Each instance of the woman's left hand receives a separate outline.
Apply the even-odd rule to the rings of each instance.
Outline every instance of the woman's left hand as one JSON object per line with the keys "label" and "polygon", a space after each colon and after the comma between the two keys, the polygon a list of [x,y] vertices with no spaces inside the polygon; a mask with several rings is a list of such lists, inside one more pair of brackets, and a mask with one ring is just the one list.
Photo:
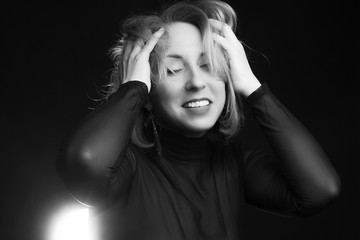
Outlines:
{"label": "woman's left hand", "polygon": [[244,48],[240,41],[239,41],[229,25],[214,19],[208,19],[211,25],[215,31],[213,31],[214,40],[225,50],[229,59],[230,66],[231,70],[231,75],[235,91],[240,93],[246,97],[248,96],[259,87],[262,85],[255,76],[252,71],[248,61],[246,55]]}

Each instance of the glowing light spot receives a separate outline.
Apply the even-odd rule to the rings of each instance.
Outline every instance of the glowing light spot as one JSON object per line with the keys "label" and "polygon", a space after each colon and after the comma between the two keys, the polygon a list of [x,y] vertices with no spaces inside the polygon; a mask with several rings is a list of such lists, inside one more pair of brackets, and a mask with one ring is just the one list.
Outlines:
{"label": "glowing light spot", "polygon": [[55,215],[55,216],[51,223],[47,240],[95,240],[94,235],[90,226],[89,217],[89,211],[87,208],[77,209],[72,208],[70,209],[66,209]]}

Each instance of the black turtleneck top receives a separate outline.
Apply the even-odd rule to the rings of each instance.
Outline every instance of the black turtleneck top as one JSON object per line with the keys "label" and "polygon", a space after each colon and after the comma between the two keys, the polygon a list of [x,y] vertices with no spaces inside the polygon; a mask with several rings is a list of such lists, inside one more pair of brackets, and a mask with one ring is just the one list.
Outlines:
{"label": "black turtleneck top", "polygon": [[338,176],[319,144],[300,122],[277,100],[265,84],[260,87],[246,99],[259,125],[272,148],[272,152],[245,146],[239,143],[228,143],[210,138],[207,134],[199,138],[188,138],[165,129],[158,131],[162,153],[159,157],[154,151],[142,149],[131,143],[130,137],[136,119],[147,100],[147,86],[137,80],[121,85],[119,89],[109,100],[83,120],[71,135],[65,141],[57,162],[58,173],[76,199],[93,207],[93,224],[99,239],[106,240],[114,239],[179,240],[243,239],[243,214],[246,203],[268,211],[281,214],[305,216],[311,215],[323,209],[339,193],[340,183]]}

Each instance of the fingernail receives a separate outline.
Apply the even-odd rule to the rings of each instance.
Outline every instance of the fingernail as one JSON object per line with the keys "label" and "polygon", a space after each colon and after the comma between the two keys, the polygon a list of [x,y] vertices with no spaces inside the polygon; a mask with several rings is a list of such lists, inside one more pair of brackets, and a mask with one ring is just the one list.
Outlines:
{"label": "fingernail", "polygon": [[156,31],[154,35],[155,35],[159,37],[164,33],[165,29],[163,28],[161,28],[157,31]]}

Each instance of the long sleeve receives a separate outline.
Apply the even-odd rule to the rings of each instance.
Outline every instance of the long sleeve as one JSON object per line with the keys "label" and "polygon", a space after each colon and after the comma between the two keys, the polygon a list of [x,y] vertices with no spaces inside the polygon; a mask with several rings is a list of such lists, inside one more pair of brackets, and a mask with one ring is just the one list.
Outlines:
{"label": "long sleeve", "polygon": [[147,92],[146,85],[138,81],[132,81],[121,85],[118,91],[97,109],[87,116],[64,142],[57,160],[57,169],[59,176],[77,200],[89,205],[97,205],[102,203],[106,194],[108,184],[111,171],[110,170],[115,164],[122,160],[127,149],[134,124],[141,108],[147,98]]}
{"label": "long sleeve", "polygon": [[263,85],[248,97],[247,101],[251,106],[253,113],[272,149],[272,154],[259,150],[244,150],[245,154],[245,184],[246,198],[249,203],[260,208],[284,214],[306,216],[314,214],[321,210],[339,194],[340,188],[340,181],[338,176],[327,156],[319,144],[309,132],[276,98],[270,91],[267,85]]}

